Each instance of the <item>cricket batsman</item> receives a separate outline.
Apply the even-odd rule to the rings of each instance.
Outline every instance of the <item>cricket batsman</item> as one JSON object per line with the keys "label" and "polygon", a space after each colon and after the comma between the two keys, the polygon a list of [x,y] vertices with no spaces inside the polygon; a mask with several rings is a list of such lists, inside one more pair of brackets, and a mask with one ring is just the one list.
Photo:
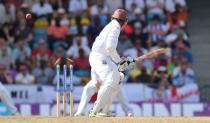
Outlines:
{"label": "cricket batsman", "polygon": [[[120,34],[120,32],[128,22],[128,14],[126,10],[122,9],[118,9],[116,10],[115,10],[111,20],[103,29],[100,33],[96,38],[95,42],[93,44],[91,52],[89,57],[89,61],[91,66],[91,75],[95,75],[98,76],[101,81],[102,84],[98,92],[97,99],[91,112],[89,115],[91,117],[95,117],[99,113],[100,113],[106,104],[111,104],[113,100],[116,96],[120,89],[120,72],[127,70],[134,66],[134,62],[135,60],[129,57],[122,59],[117,52],[116,49],[118,42],[118,38]],[[92,76],[91,79],[93,79]]]}

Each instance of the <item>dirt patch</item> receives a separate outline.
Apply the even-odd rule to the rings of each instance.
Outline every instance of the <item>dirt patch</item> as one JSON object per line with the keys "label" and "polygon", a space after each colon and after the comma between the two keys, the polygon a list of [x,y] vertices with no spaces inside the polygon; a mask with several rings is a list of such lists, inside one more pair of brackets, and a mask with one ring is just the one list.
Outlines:
{"label": "dirt patch", "polygon": [[0,123],[210,123],[210,118],[208,117],[118,117],[102,118],[98,118],[80,117],[72,117],[74,118],[68,117],[58,117],[60,118],[54,117],[38,117],[34,116],[32,117],[0,117]]}

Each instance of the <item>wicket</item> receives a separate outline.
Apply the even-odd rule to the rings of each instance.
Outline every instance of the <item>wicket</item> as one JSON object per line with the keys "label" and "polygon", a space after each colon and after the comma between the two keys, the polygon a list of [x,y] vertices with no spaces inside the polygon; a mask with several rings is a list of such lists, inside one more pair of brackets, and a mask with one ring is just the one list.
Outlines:
{"label": "wicket", "polygon": [[74,110],[74,103],[73,86],[73,66],[71,65],[69,65],[69,82],[67,82],[67,66],[65,65],[63,65],[63,76],[61,79],[60,66],[61,65],[56,65],[56,74],[57,78],[56,85],[56,115],[57,117],[61,116],[60,109],[60,104],[61,98],[60,99],[61,94],[63,97],[62,101],[63,107],[63,116],[67,116],[67,106],[68,102],[67,97],[69,94],[70,111],[69,109],[70,113],[69,111],[70,116],[73,116]]}

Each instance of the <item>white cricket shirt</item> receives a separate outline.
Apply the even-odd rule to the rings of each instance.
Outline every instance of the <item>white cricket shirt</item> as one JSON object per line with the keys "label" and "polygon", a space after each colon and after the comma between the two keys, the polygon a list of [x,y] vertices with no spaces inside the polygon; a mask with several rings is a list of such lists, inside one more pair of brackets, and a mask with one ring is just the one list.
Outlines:
{"label": "white cricket shirt", "polygon": [[97,36],[94,43],[93,44],[92,48],[92,52],[95,52],[101,54],[105,56],[110,56],[110,55],[107,51],[108,48],[113,47],[115,49],[117,48],[118,40],[118,38],[120,34],[121,29],[120,24],[116,21],[118,20],[113,20],[108,24],[106,25],[100,33],[99,36]]}

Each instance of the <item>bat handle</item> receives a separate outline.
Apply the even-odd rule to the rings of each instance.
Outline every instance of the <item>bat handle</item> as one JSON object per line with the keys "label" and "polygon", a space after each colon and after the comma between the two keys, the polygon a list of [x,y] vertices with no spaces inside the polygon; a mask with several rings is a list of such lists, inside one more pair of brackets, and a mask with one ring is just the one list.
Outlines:
{"label": "bat handle", "polygon": [[134,59],[134,62],[140,61],[138,62],[145,60],[143,59],[148,58],[144,55],[140,56],[142,57],[138,57]]}

